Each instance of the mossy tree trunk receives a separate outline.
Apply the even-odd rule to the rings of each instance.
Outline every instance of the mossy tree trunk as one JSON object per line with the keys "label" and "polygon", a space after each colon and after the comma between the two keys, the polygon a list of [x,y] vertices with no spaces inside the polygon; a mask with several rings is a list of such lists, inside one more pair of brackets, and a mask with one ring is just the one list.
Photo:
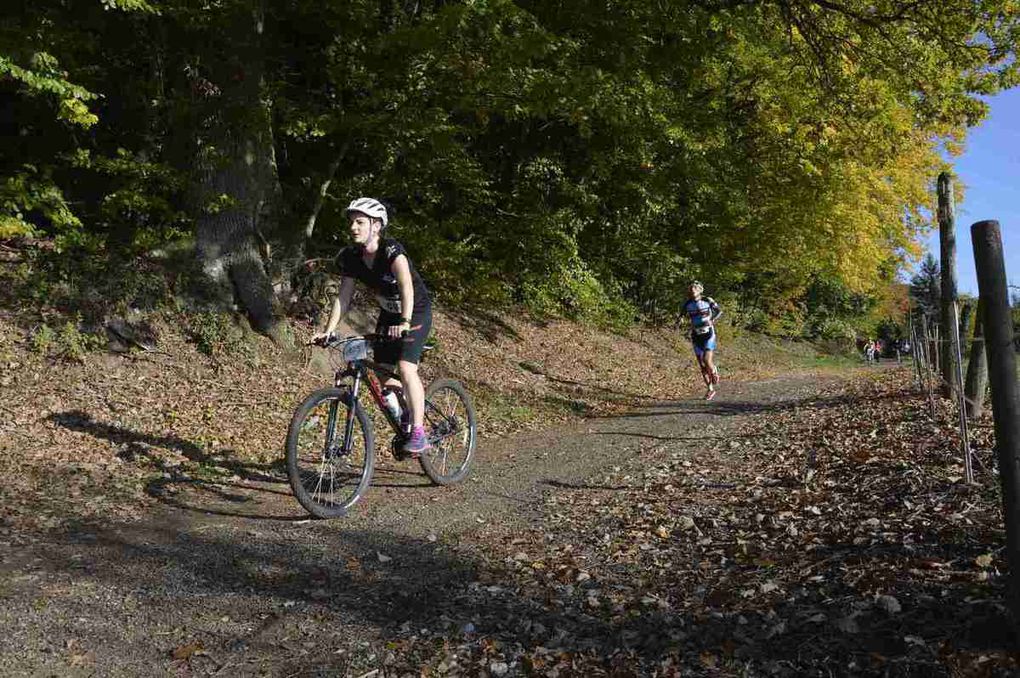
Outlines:
{"label": "mossy tree trunk", "polygon": [[278,341],[284,338],[274,293],[266,268],[266,259],[269,255],[266,233],[275,233],[280,205],[280,187],[276,165],[270,105],[263,93],[264,56],[263,52],[264,8],[262,0],[245,0],[229,7],[225,25],[232,27],[221,39],[222,45],[209,69],[210,78],[199,80],[203,124],[197,132],[196,177],[196,249],[203,270],[211,285],[218,302],[237,306],[246,313],[254,329]]}

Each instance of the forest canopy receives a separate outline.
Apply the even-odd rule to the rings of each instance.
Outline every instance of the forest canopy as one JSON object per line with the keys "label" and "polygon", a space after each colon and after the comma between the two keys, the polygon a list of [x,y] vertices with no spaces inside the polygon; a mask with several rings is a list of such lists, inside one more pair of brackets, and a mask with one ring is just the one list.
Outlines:
{"label": "forest canopy", "polygon": [[764,1],[450,0],[12,0],[0,12],[0,238],[32,235],[124,259],[143,255],[171,242],[192,241],[204,271],[247,310],[257,328],[269,329],[308,260],[330,257],[347,236],[341,208],[359,194],[380,197],[392,207],[394,230],[440,297],[454,303],[527,306],[536,310],[620,322],[671,316],[687,280],[695,276],[739,307],[746,324],[826,335],[876,305],[917,248],[918,236],[927,227],[934,178],[987,111],[981,97],[1017,84],[1018,3],[1011,1],[768,0]]}

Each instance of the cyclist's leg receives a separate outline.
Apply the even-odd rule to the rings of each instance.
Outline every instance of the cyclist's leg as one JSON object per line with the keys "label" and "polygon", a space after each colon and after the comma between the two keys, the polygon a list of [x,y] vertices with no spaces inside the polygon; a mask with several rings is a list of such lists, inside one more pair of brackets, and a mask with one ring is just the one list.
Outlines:
{"label": "cyclist's leg", "polygon": [[424,389],[418,371],[418,364],[405,360],[400,360],[398,364],[398,370],[404,389],[404,396],[410,410],[410,419],[413,426],[422,426],[424,409]]}
{"label": "cyclist's leg", "polygon": [[405,396],[411,411],[411,420],[414,426],[421,426],[423,422],[424,404],[424,390],[418,372],[418,365],[424,350],[425,343],[431,331],[432,318],[430,310],[412,315],[411,329],[400,343],[400,356],[397,365],[400,376],[404,386]]}
{"label": "cyclist's leg", "polygon": [[403,384],[405,397],[410,410],[410,420],[412,424],[411,436],[404,449],[413,453],[418,453],[428,448],[428,442],[424,435],[424,389],[418,371],[418,367],[424,348],[425,343],[430,333],[432,320],[430,310],[412,315],[411,329],[401,341],[401,355],[397,366]]}
{"label": "cyclist's leg", "polygon": [[[401,343],[396,340],[377,340],[373,346],[373,358],[376,363],[392,371],[397,371],[397,364],[401,356]],[[381,314],[377,320],[375,334],[386,336],[391,323],[399,320],[399,316]],[[402,389],[402,382],[394,376],[383,381],[383,386],[392,389]]]}

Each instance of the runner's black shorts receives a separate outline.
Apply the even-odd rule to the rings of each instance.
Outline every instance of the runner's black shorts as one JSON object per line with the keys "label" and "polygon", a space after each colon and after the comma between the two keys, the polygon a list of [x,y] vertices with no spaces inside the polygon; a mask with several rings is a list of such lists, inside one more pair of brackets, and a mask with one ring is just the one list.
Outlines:
{"label": "runner's black shorts", "polygon": [[[416,309],[412,314],[410,330],[406,336],[393,340],[380,340],[374,343],[374,362],[390,365],[396,365],[401,360],[416,364],[420,362],[423,352],[425,343],[431,332],[432,320],[431,307],[420,310]],[[399,325],[403,319],[400,315],[383,311],[377,320],[376,333],[384,335],[388,334],[389,327]]]}

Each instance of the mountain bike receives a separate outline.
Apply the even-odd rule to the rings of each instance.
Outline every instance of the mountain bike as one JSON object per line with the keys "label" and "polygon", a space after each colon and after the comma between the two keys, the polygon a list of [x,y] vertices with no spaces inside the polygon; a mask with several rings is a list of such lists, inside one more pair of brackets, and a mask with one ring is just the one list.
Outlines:
{"label": "mountain bike", "polygon": [[[402,413],[388,409],[380,380],[400,377],[389,367],[368,359],[371,343],[388,337],[370,334],[340,338],[330,337],[322,343],[327,349],[339,351],[343,364],[335,373],[334,386],[312,392],[298,406],[289,425],[286,441],[287,474],[295,497],[308,512],[319,518],[343,517],[359,501],[370,485],[375,463],[375,442],[372,421],[361,400],[362,386],[366,387],[394,435],[390,443],[390,451],[397,460],[409,458],[401,449],[410,432],[408,409],[400,391],[395,391]],[[474,455],[477,438],[476,416],[469,394],[459,381],[442,377],[431,382],[425,392],[423,425],[431,448],[417,457],[423,471],[436,485],[450,485],[466,478]],[[435,347],[427,343],[426,353]]]}

